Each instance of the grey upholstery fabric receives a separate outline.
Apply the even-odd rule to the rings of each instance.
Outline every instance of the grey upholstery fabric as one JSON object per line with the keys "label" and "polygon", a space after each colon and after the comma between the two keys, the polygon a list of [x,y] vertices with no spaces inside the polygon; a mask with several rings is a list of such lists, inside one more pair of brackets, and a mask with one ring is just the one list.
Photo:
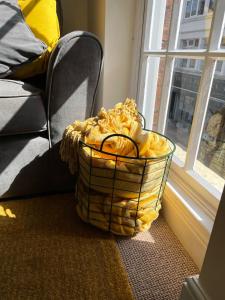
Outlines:
{"label": "grey upholstery fabric", "polygon": [[31,132],[38,132],[42,131],[47,130],[47,122],[45,110],[42,98],[42,92],[41,90],[21,81],[17,81],[4,79],[0,79],[0,136],[5,135],[12,135]]}
{"label": "grey upholstery fabric", "polygon": [[0,78],[3,78],[9,75],[18,66],[25,63],[28,63],[36,58],[42,54],[47,48],[46,44],[40,40],[36,38],[30,29],[26,24],[24,20],[23,16],[16,0],[0,0]]}
{"label": "grey upholstery fabric", "polygon": [[[97,39],[91,34],[80,32],[74,32],[62,38],[52,55],[49,65],[47,85],[48,101],[48,133],[52,140],[51,149],[49,146],[50,141],[47,136],[47,131],[41,134],[25,134],[5,136],[0,136],[0,198],[6,198],[50,192],[68,191],[74,188],[76,178],[70,175],[67,165],[60,160],[59,153],[59,147],[63,132],[66,126],[76,119],[82,119],[88,116],[92,113],[93,102],[99,78],[102,60],[102,49]],[[15,99],[23,98],[25,93],[28,100],[25,103],[14,116],[18,117],[18,113],[25,113],[26,103],[30,100],[28,94],[33,96],[37,90],[37,97],[40,90],[31,88],[26,85],[9,88],[5,79],[1,81],[5,83],[0,88],[0,93],[5,97],[10,91],[12,96],[19,96]],[[39,115],[36,112],[29,121],[29,127]],[[24,121],[18,118],[15,124],[17,130]],[[3,108],[0,98],[0,114]],[[26,113],[31,114],[31,109],[27,109]],[[9,105],[6,111],[11,109],[9,104]],[[3,101],[7,101],[6,97]]]}
{"label": "grey upholstery fabric", "polygon": [[49,143],[48,139],[37,135],[23,135],[19,136],[12,136],[0,137],[0,198],[5,198],[28,195],[32,195],[49,192],[72,190],[75,184],[75,178],[70,174],[66,165],[60,160],[59,153],[59,145],[54,145],[56,146],[49,150]]}
{"label": "grey upholstery fabric", "polygon": [[91,115],[93,108],[95,94],[100,74],[102,59],[102,49],[100,43],[94,35],[86,32],[73,32],[63,37],[59,42],[50,59],[47,77],[48,111],[49,133],[52,146],[53,145],[61,140],[65,127],[76,120],[82,120]]}
{"label": "grey upholstery fabric", "polygon": [[[34,164],[35,159],[40,158],[49,148],[49,144],[48,139],[36,136],[30,136],[14,136],[0,137],[0,195],[3,197],[17,196],[27,194],[31,194],[41,190],[47,189],[47,184],[48,180],[45,176],[48,170],[48,165],[47,160],[40,163]],[[33,164],[33,167],[29,167],[30,171],[26,172],[26,176],[21,176],[21,174],[30,164]]]}

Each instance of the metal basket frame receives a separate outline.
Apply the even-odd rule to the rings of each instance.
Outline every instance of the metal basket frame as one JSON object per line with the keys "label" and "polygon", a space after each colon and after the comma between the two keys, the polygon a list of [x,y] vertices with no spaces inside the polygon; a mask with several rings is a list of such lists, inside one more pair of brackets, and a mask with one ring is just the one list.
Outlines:
{"label": "metal basket frame", "polygon": [[[172,159],[173,154],[175,150],[175,144],[167,137],[155,131],[149,130],[142,128],[146,131],[155,133],[168,140],[171,146],[171,150],[168,154],[157,157],[139,157],[139,150],[137,145],[135,141],[131,138],[125,135],[121,134],[113,134],[108,136],[103,140],[99,149],[85,143],[81,140],[79,141],[78,154],[78,178],[76,188],[76,198],[78,201],[78,205],[84,205],[79,197],[79,183],[82,183],[87,189],[87,204],[88,202],[87,210],[86,221],[90,223],[94,223],[91,221],[100,221],[90,217],[90,213],[98,213],[90,210],[90,205],[91,191],[93,194],[93,186],[92,181],[94,168],[98,169],[98,167],[94,166],[93,165],[93,151],[108,155],[111,157],[114,157],[115,165],[115,169],[111,169],[113,176],[109,178],[113,182],[111,189],[112,189],[111,193],[106,193],[108,196],[111,194],[111,204],[109,208],[108,228],[105,230],[112,231],[112,222],[116,223],[111,219],[116,216],[113,212],[113,208],[115,203],[114,201],[116,194],[115,195],[116,188],[115,184],[117,180],[117,172],[124,172],[116,167],[121,158],[122,159],[131,160],[131,164],[135,165],[135,161],[143,162],[143,168],[141,174],[137,174],[141,176],[139,184],[140,184],[140,188],[135,198],[137,199],[136,212],[134,219],[136,225],[131,227],[134,228],[134,234],[137,227],[137,221],[138,215],[141,196],[143,192],[142,188],[144,184],[145,177],[151,174],[150,178],[153,173],[152,172],[146,173],[146,168],[155,164],[160,163],[164,161],[165,165],[163,169],[163,174],[157,179],[161,179],[159,186],[158,194],[157,198],[155,202],[155,211],[157,208],[160,201],[161,205],[163,191],[164,191]],[[121,137],[129,139],[133,144],[136,150],[136,157],[131,157],[107,152],[102,149],[106,140],[114,137]],[[84,180],[81,173],[81,166],[84,160],[81,156],[81,149],[87,146],[90,150],[90,157],[88,169],[89,178],[85,186]],[[108,177],[100,176],[102,179],[100,180],[108,180]],[[128,181],[124,180],[129,185],[132,181]],[[142,115],[144,122],[144,128],[145,126],[145,120]],[[109,159],[100,158],[98,159],[105,160]],[[103,170],[105,168],[99,168],[99,169]],[[127,190],[120,190],[126,192],[126,191]],[[109,170],[107,167],[105,170]],[[151,180],[153,181],[158,178]],[[123,180],[120,179],[121,183]],[[125,216],[122,218],[126,218]]]}

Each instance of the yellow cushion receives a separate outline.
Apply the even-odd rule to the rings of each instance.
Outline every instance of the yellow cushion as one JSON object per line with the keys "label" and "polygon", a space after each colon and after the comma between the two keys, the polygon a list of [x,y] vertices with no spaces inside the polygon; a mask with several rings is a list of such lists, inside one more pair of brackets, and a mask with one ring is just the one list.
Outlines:
{"label": "yellow cushion", "polygon": [[24,65],[19,68],[13,76],[20,79],[30,77],[42,73],[46,71],[50,54],[54,47],[57,43],[60,36],[60,32],[59,23],[57,15],[56,0],[17,0],[20,7],[26,22],[35,36],[46,44],[48,48],[43,54],[32,62]]}

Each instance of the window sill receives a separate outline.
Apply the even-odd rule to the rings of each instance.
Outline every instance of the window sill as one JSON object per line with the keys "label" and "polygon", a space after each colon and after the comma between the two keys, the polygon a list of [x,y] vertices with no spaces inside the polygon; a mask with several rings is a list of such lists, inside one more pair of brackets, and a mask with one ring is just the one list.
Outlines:
{"label": "window sill", "polygon": [[183,191],[186,196],[183,197],[186,198],[188,197],[207,215],[214,221],[216,214],[220,200],[221,194],[216,188],[211,185],[203,178],[194,171],[193,170],[185,171],[184,167],[183,162],[179,160],[175,155],[171,165],[170,174],[170,178],[174,185],[175,186],[180,188],[180,191]]}
{"label": "window sill", "polygon": [[178,185],[170,180],[167,184],[164,192],[163,201],[163,213],[166,220],[169,225],[184,247],[200,270],[202,265],[214,221],[213,217],[207,214],[189,197],[178,187]]}

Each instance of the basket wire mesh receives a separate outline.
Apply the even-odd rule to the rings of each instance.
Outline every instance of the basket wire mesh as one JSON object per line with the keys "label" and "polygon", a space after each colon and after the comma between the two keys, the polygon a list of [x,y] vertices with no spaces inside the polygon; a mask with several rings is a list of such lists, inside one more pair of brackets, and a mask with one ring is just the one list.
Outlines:
{"label": "basket wire mesh", "polygon": [[[165,156],[144,158],[139,156],[139,150],[137,144],[130,137],[120,134],[115,134],[107,136],[103,141],[99,150],[92,145],[88,145],[80,140],[78,151],[79,165],[78,178],[76,188],[76,197],[78,201],[77,208],[80,217],[85,221],[103,229],[119,235],[133,235],[138,232],[143,231],[148,229],[153,221],[158,217],[158,212],[161,207],[162,196],[166,183],[173,154],[175,150],[175,145],[170,139],[156,132],[169,143],[171,151]],[[116,137],[125,138],[130,140],[136,150],[136,157],[129,157],[111,153],[104,151],[104,145],[107,140]],[[153,131],[142,129],[149,132]]]}

